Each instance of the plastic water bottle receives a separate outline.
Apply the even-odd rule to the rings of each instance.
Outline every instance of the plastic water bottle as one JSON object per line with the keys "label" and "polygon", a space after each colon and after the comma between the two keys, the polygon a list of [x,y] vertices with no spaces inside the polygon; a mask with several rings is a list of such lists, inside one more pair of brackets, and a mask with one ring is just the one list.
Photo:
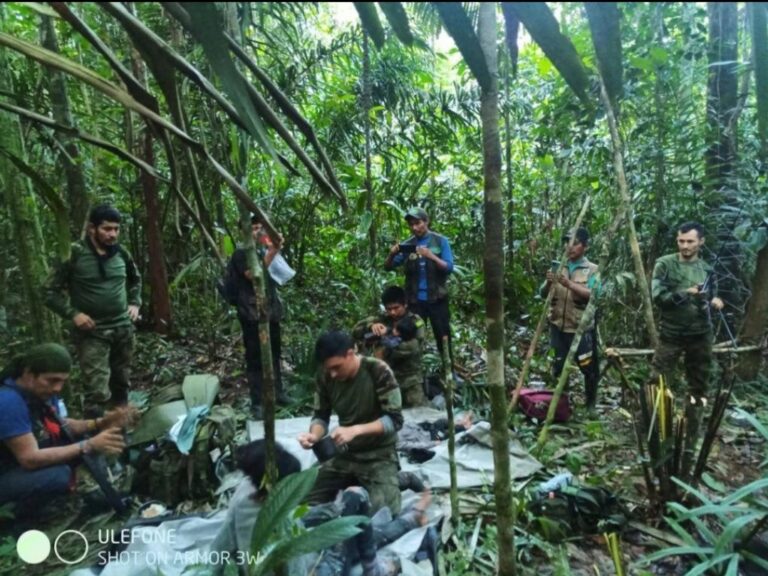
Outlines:
{"label": "plastic water bottle", "polygon": [[553,477],[547,481],[539,485],[538,490],[543,493],[555,492],[573,483],[573,475],[569,472],[564,472]]}

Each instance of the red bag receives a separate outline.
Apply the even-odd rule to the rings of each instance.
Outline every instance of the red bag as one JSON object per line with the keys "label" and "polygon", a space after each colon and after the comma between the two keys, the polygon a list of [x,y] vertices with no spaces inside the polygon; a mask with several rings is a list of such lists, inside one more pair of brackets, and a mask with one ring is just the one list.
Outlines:
{"label": "red bag", "polygon": [[[518,403],[520,409],[528,418],[534,418],[540,422],[545,421],[554,393],[549,390],[544,390],[523,388],[520,392]],[[554,417],[554,422],[567,422],[571,416],[571,409],[569,401],[568,394],[565,393],[560,396]]]}

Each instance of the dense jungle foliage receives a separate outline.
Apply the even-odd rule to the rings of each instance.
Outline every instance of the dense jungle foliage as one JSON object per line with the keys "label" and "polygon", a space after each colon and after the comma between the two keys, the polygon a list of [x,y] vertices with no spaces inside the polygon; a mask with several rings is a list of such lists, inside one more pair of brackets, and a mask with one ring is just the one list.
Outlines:
{"label": "dense jungle foliage", "polygon": [[[40,290],[54,261],[67,256],[69,243],[82,234],[89,205],[110,201],[126,215],[121,240],[136,259],[145,282],[135,378],[139,389],[185,374],[193,367],[220,371],[232,402],[243,400],[240,331],[235,314],[214,289],[227,259],[242,239],[240,218],[258,206],[285,240],[284,255],[298,274],[280,293],[287,309],[282,342],[290,387],[300,403],[284,413],[308,413],[313,373],[311,354],[316,336],[329,327],[347,328],[378,308],[382,288],[403,278],[382,268],[391,245],[411,235],[402,216],[413,205],[426,209],[432,229],[450,239],[457,266],[449,282],[456,369],[467,383],[458,405],[488,417],[484,254],[487,199],[481,116],[482,70],[451,23],[466,22],[476,31],[479,3],[403,3],[406,24],[374,4],[302,3],[5,3],[0,7],[0,357],[5,360],[36,341],[66,340],[66,329],[44,307]],[[591,201],[583,222],[593,236],[589,257],[606,256],[597,315],[602,348],[652,348],[642,294],[658,256],[675,251],[676,225],[687,220],[702,221],[708,233],[704,258],[716,263],[727,311],[716,323],[717,342],[729,342],[728,330],[753,350],[729,361],[741,378],[735,401],[765,425],[763,356],[768,299],[768,34],[765,3],[605,3],[500,3],[497,7],[498,100],[504,230],[503,261],[491,262],[503,270],[504,384],[513,388],[544,303],[538,291],[552,262],[562,256],[561,235],[572,227],[586,197]],[[543,451],[548,464],[631,487],[630,474],[615,469],[634,465],[632,446],[612,444],[619,435],[634,443],[630,425],[587,419]],[[449,573],[493,573],[496,558],[494,514],[484,501],[458,533],[446,558]],[[549,544],[519,528],[520,570],[541,563],[553,574],[577,573],[591,562],[569,546]],[[532,376],[547,381],[550,360],[542,343],[532,362]],[[619,377],[606,368],[605,393],[619,404]],[[647,361],[632,360],[628,372],[632,382],[648,377]],[[601,443],[593,452],[567,452],[568,441]],[[757,489],[756,522],[765,530],[765,496]],[[754,462],[730,446],[719,454],[747,466]],[[765,478],[765,469],[756,467],[737,486]],[[648,551],[640,545],[623,553],[633,563]],[[608,115],[616,116],[621,144],[611,137]],[[607,232],[623,209],[629,212],[615,234]],[[427,364],[435,372],[441,361],[430,347]],[[684,573],[680,561],[657,573]],[[537,433],[522,427],[521,436],[532,445]],[[643,268],[639,275],[633,253],[635,241]],[[699,540],[666,545],[707,547]],[[645,509],[641,490],[633,504]],[[725,483],[728,465],[715,476]],[[604,556],[603,571],[615,569]]]}

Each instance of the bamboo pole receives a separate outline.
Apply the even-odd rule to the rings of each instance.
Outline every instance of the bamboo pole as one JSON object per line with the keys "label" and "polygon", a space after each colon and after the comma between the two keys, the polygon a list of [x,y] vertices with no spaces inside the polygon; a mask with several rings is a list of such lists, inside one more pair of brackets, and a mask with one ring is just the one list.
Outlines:
{"label": "bamboo pole", "polygon": [[655,326],[650,293],[641,254],[634,222],[631,199],[628,189],[623,159],[623,144],[618,129],[617,121],[601,75],[600,74],[601,97],[606,113],[606,118],[609,127],[614,155],[614,170],[623,206],[623,211],[627,213],[629,238],[636,279],[642,302],[644,315],[651,344],[654,348],[658,347],[658,333]]}
{"label": "bamboo pole", "polygon": [[448,337],[444,335],[443,340],[442,352],[443,372],[445,374],[446,386],[445,394],[446,406],[446,414],[448,422],[448,445],[449,465],[450,487],[451,523],[454,529],[458,528],[460,521],[460,514],[458,496],[457,470],[455,458],[455,429],[453,403],[454,395],[454,381],[453,372],[450,368],[452,364],[448,352],[449,348]]}

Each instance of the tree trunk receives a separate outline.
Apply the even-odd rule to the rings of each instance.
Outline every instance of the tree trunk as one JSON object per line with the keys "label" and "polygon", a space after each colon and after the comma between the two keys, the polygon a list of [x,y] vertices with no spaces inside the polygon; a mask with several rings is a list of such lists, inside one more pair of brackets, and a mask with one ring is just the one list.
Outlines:
{"label": "tree trunk", "polygon": [[491,405],[492,440],[494,456],[494,486],[497,520],[498,574],[504,576],[516,574],[514,539],[514,529],[515,517],[510,474],[509,439],[504,373],[504,319],[503,310],[504,250],[504,220],[501,181],[501,148],[499,135],[498,74],[496,36],[496,4],[489,2],[480,4],[478,27],[478,35],[491,78],[490,86],[481,93],[481,113],[484,155],[484,202],[485,248],[483,256],[485,287],[488,371],[487,380],[489,386]]}
{"label": "tree trunk", "polygon": [[[752,61],[755,74],[758,131],[760,143],[760,159],[759,170],[764,176],[768,167],[768,35],[765,2],[747,4],[747,9],[751,11],[752,39]],[[741,330],[740,338],[744,344],[759,344],[768,329],[768,244],[758,252],[756,269],[752,284],[752,295],[747,304],[744,323]],[[746,380],[752,380],[756,378],[762,364],[762,354],[758,351],[742,356],[738,368],[739,377]]]}
{"label": "tree trunk", "polygon": [[[160,334],[168,334],[172,328],[172,317],[164,248],[159,221],[160,213],[160,203],[158,195],[156,178],[145,171],[140,171],[140,180],[144,202],[145,217],[144,228],[146,235],[148,259],[148,280],[151,296],[151,307],[155,331]],[[140,149],[137,155],[148,164],[154,167],[155,163],[153,144],[152,128],[148,121],[144,125],[143,140],[137,145]],[[133,74],[145,86],[146,69],[144,63],[136,51],[131,50]]]}
{"label": "tree trunk", "polygon": [[[716,221],[717,259],[714,263],[719,281],[719,294],[726,304],[726,310],[740,314],[743,310],[744,284],[741,272],[743,258],[739,241],[733,236],[733,231],[740,222],[741,209],[734,171],[737,154],[738,80],[738,20],[737,4],[729,2],[709,2],[708,6],[709,26],[707,105],[707,122],[709,146],[705,156],[707,188],[710,192],[709,199],[710,210]],[[737,324],[738,318],[730,323]]]}
{"label": "tree trunk", "polygon": [[[74,138],[64,134],[54,137],[60,139],[62,147],[65,153],[60,154],[60,160],[63,166],[67,185],[67,193],[69,204],[69,219],[71,238],[79,238],[82,234],[87,217],[89,206],[89,201],[84,173],[79,162],[80,156],[79,149]],[[50,67],[45,67],[49,81],[49,89],[53,115],[54,120],[61,125],[75,127],[73,118],[64,75],[59,71]],[[53,19],[48,16],[41,16],[40,29],[41,45],[54,53],[60,53]],[[70,243],[66,242],[67,252]]]}

